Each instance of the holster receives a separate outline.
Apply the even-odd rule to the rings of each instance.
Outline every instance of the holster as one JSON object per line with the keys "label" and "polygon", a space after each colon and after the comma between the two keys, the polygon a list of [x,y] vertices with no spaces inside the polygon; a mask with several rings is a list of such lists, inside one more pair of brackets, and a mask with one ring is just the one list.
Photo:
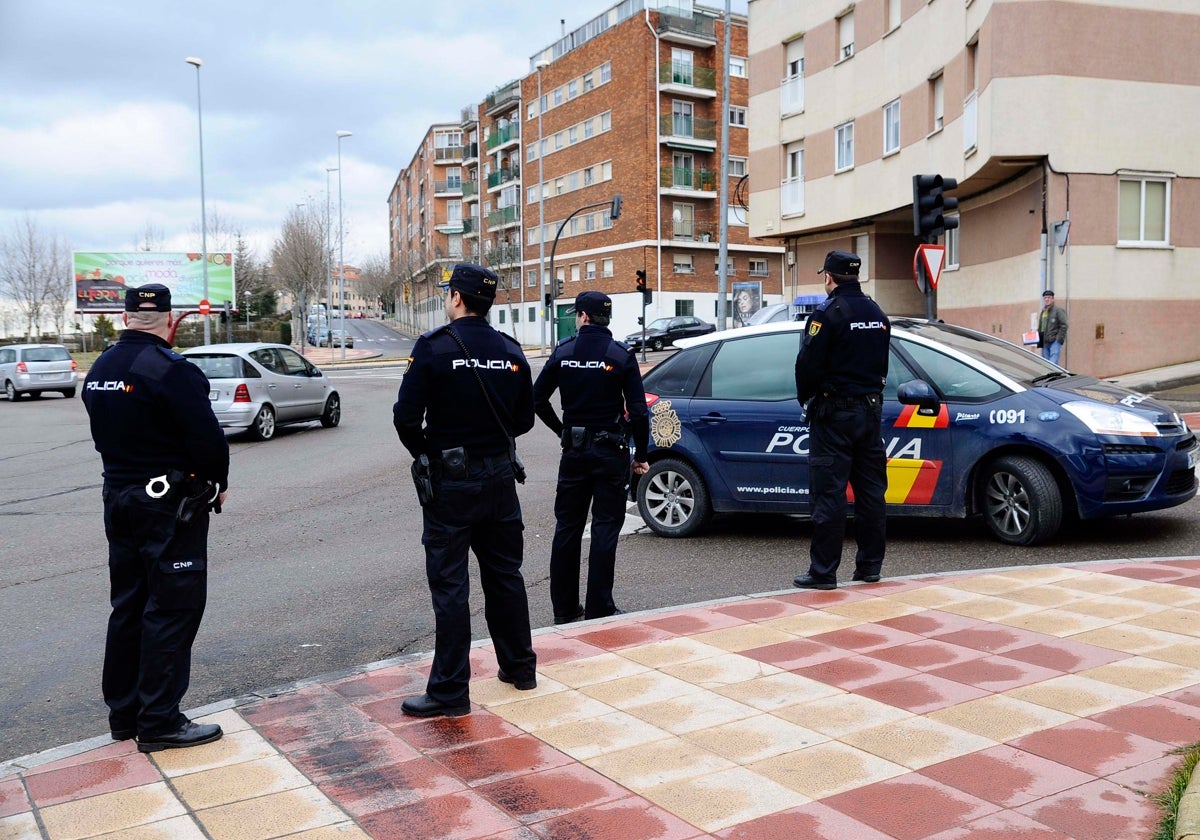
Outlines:
{"label": "holster", "polygon": [[211,482],[173,470],[167,472],[167,478],[170,484],[172,500],[177,500],[176,519],[180,524],[188,524],[193,520],[197,513],[209,511],[220,512],[218,487]]}
{"label": "holster", "polygon": [[422,454],[412,462],[411,472],[419,503],[423,507],[431,503],[434,498],[434,493],[431,475],[430,462],[427,455]]}
{"label": "holster", "polygon": [[468,475],[469,461],[463,446],[441,450],[441,473],[444,478],[455,480],[467,479]]}
{"label": "holster", "polygon": [[524,484],[526,480],[526,471],[522,462],[517,454],[514,439],[509,437],[509,456],[512,466],[515,481],[520,484]]}

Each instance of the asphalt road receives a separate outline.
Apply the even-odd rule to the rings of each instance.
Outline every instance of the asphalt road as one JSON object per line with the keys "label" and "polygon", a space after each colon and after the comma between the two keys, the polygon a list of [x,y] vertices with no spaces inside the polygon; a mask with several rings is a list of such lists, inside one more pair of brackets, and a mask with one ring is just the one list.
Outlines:
{"label": "asphalt road", "polygon": [[[419,513],[408,478],[408,460],[392,430],[390,408],[400,381],[400,367],[331,371],[344,400],[343,424],[329,431],[315,424],[285,430],[265,444],[232,437],[231,493],[224,513],[214,518],[210,539],[210,603],[196,644],[189,707],[408,652],[432,649],[432,615],[424,579]],[[107,607],[107,576],[100,496],[100,468],[81,401],[54,397],[0,404],[0,467],[9,490],[0,506],[0,708],[0,761],[106,732],[106,714],[98,689]],[[619,606],[632,611],[787,588],[793,576],[805,569],[810,525],[786,516],[717,517],[705,535],[686,540],[665,540],[643,531],[621,540],[616,591]],[[1068,527],[1052,545],[1018,550],[990,541],[980,523],[938,520],[892,521],[886,575],[1112,558],[1194,555],[1200,538],[1199,501],[1172,510]],[[526,575],[534,627],[552,622],[547,580],[558,442],[541,424],[518,444],[531,478],[521,491],[526,527]],[[477,583],[472,599],[476,637],[486,635]]]}

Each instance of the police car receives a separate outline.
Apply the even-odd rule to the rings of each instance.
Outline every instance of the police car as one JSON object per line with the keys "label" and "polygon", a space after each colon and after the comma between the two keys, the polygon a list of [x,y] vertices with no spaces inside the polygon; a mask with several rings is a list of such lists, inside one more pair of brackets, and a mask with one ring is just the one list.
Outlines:
{"label": "police car", "polygon": [[[1022,348],[969,329],[917,319],[896,318],[893,326],[882,426],[888,461],[888,511],[891,516],[981,517],[998,541],[1016,545],[1037,545],[1053,537],[1068,514],[1087,519],[1163,509],[1187,502],[1196,494],[1197,439],[1174,410],[1143,395],[1089,376],[1075,375]],[[715,512],[809,513],[808,423],[797,398],[793,371],[805,324],[785,321],[737,329],[682,341],[678,352],[648,372],[644,378],[651,428],[650,468],[634,489],[640,513],[651,529],[662,536],[681,537],[696,533]]]}

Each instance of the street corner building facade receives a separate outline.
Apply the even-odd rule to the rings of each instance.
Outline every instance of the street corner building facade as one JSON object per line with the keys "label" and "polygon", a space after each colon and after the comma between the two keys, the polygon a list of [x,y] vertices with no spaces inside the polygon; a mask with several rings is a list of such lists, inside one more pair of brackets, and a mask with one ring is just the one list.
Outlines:
{"label": "street corner building facade", "polygon": [[[783,243],[751,238],[745,205],[748,158],[748,29],[745,15],[731,16],[729,66],[724,64],[725,10],[691,3],[627,0],[605,9],[549,46],[533,45],[527,74],[513,81],[480,79],[494,86],[482,100],[462,108],[457,119],[432,126],[407,167],[399,173],[389,197],[392,265],[402,277],[405,311],[414,329],[426,329],[442,321],[439,283],[456,261],[476,261],[496,271],[502,283],[488,320],[527,346],[555,341],[574,333],[574,318],[567,312],[578,293],[590,288],[613,298],[612,332],[621,336],[634,330],[644,311],[634,272],[644,270],[652,296],[645,313],[648,322],[660,317],[695,316],[713,322],[717,311],[722,129],[728,128],[728,279],[751,286],[758,306],[792,301],[783,266]],[[623,196],[623,212],[616,222],[611,218],[611,199]],[[727,73],[730,98],[723,98]]]}
{"label": "street corner building facade", "polygon": [[890,315],[925,316],[925,299],[914,283],[913,174],[937,174],[958,180],[958,227],[942,234],[947,259],[936,292],[936,317],[1021,344],[1022,333],[1035,328],[1043,288],[1054,288],[1071,321],[1062,363],[1075,372],[1107,376],[1195,360],[1197,350],[1186,340],[1200,314],[1200,130],[1200,68],[1193,58],[1200,49],[1200,6],[1192,0],[843,0],[749,0],[750,234],[783,245],[795,293],[818,291],[821,255],[835,247],[861,254],[866,289]]}

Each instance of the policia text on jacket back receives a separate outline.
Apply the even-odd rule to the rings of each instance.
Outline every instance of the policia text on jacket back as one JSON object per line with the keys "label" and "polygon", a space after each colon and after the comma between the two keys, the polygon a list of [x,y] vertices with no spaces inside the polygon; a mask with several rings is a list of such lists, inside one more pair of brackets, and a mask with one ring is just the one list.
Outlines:
{"label": "policia text on jacket back", "polygon": [[499,678],[523,690],[536,688],[535,655],[532,647],[527,597],[521,569],[523,557],[523,521],[515,483],[523,477],[512,439],[531,430],[534,421],[531,372],[518,342],[492,329],[485,317],[496,295],[497,275],[484,267],[464,263],[454,267],[444,304],[451,323],[423,334],[416,342],[393,409],[394,424],[403,445],[413,457],[423,516],[423,542],[435,617],[435,652],[425,695],[407,698],[401,705],[405,714],[424,717],[465,715],[471,710],[469,697],[471,622],[469,603],[468,548],[474,551],[479,563],[486,619],[499,665]]}
{"label": "policia text on jacket back", "polygon": [[[618,612],[613,597],[615,555],[626,506],[626,489],[630,464],[626,433],[626,412],[634,443],[633,472],[645,474],[649,433],[648,414],[640,370],[628,346],[614,341],[608,327],[612,309],[611,299],[598,291],[585,291],[577,296],[574,307],[579,333],[557,345],[534,385],[534,409],[545,424],[561,438],[562,450],[555,504],[556,526],[550,562],[551,595],[556,623],[604,617]],[[582,534],[590,506],[592,517],[586,604],[578,603]],[[563,416],[560,420],[549,400],[556,389],[560,390]]]}
{"label": "policia text on jacket back", "polygon": [[96,448],[103,458],[104,528],[108,542],[112,613],[109,620],[103,674],[103,692],[113,739],[136,738],[142,752],[208,743],[222,737],[219,725],[191,723],[179,709],[189,683],[191,649],[206,605],[208,510],[220,510],[228,483],[229,448],[209,403],[209,384],[202,371],[169,348],[171,296],[166,286],[152,284],[126,290],[124,319],[127,329],[96,361],[85,380],[83,395]]}
{"label": "policia text on jacket back", "polygon": [[887,374],[891,331],[889,320],[877,304],[863,293],[859,279],[860,257],[844,251],[830,251],[819,273],[823,273],[828,297],[810,317],[795,367],[798,401],[806,405],[810,431],[809,482],[813,528],[809,572],[793,579],[797,588],[834,589],[842,552],[847,504],[847,481],[854,490],[856,550],[854,580],[878,582],[885,551],[886,454],[881,440],[882,394]]}

